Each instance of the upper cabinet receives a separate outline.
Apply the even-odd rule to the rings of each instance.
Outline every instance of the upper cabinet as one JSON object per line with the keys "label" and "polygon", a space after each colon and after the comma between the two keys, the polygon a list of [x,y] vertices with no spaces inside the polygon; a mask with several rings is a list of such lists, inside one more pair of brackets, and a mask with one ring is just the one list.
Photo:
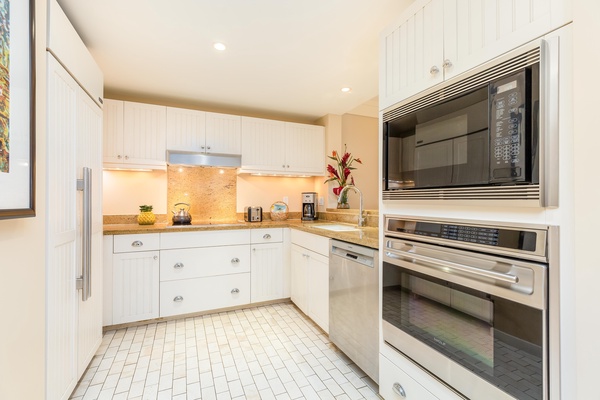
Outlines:
{"label": "upper cabinet", "polygon": [[381,35],[380,90],[380,108],[384,109],[415,94],[464,72],[515,48],[539,37],[571,20],[570,6],[563,0],[512,0],[420,0],[412,4],[395,23],[386,29]]}
{"label": "upper cabinet", "polygon": [[241,172],[275,174],[298,175],[323,175],[325,167],[325,147],[324,128],[320,126],[246,117],[242,117],[242,168]]}
{"label": "upper cabinet", "polygon": [[167,149],[206,153],[227,154],[241,155],[241,116],[206,112],[202,111],[167,107]]}
{"label": "upper cabinet", "polygon": [[145,168],[162,169],[166,168],[166,107],[147,104],[119,101],[106,99],[104,113],[104,166],[119,168]]}

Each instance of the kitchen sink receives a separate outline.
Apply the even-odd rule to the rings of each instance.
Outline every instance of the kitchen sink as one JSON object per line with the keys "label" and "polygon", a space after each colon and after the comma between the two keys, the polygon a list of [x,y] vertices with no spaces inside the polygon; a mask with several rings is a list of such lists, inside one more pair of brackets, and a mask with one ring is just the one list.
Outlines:
{"label": "kitchen sink", "polygon": [[350,225],[336,224],[323,224],[321,225],[313,225],[314,228],[332,231],[335,232],[344,232],[357,231],[361,230],[358,227]]}

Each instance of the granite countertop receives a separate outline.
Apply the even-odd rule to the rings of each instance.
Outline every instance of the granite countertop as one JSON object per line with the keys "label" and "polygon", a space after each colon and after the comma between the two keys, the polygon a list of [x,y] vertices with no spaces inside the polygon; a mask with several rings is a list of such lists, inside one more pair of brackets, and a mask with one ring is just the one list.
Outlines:
{"label": "granite countertop", "polygon": [[[338,232],[321,229],[315,226],[327,224],[328,225],[340,225],[339,222],[322,220],[312,221],[304,221],[297,219],[291,219],[283,221],[272,221],[268,220],[260,222],[233,221],[224,223],[204,223],[198,222],[191,225],[183,226],[176,226],[164,223],[156,223],[152,225],[124,224],[105,224],[103,229],[105,235],[119,235],[128,234],[151,233],[183,232],[196,231],[273,228],[278,227],[283,228],[288,227],[334,239],[348,242],[372,248],[377,249],[379,245],[379,241],[378,228],[369,226],[361,228],[355,231],[346,231]],[[342,225],[350,225],[352,224],[340,224]]]}

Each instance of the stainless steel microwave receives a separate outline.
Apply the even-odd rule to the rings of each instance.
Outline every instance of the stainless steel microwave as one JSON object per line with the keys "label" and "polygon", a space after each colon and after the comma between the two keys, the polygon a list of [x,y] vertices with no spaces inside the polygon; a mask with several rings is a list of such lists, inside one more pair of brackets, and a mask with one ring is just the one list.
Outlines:
{"label": "stainless steel microwave", "polygon": [[532,48],[506,57],[493,65],[481,67],[474,73],[391,108],[383,113],[382,200],[532,200],[541,206],[549,206],[548,198],[544,198],[544,178],[542,165],[546,149],[543,138],[550,128],[544,122],[542,113],[548,112],[544,96],[548,96],[550,62],[546,60],[550,47],[544,40]]}

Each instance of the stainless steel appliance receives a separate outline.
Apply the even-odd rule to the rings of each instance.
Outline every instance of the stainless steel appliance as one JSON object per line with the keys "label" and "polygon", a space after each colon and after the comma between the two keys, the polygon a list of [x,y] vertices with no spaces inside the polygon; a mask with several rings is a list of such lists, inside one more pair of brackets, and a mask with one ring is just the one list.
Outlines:
{"label": "stainless steel appliance", "polygon": [[318,219],[317,212],[317,204],[318,194],[315,192],[302,192],[302,215],[301,219],[310,221]]}
{"label": "stainless steel appliance", "polygon": [[[186,203],[177,203],[173,206],[177,209],[172,211],[173,215],[172,219],[173,225],[190,225],[192,220],[191,214],[189,212],[190,208],[190,204]],[[183,207],[178,207],[179,206],[185,206]]]}
{"label": "stainless steel appliance", "polygon": [[450,81],[418,97],[399,104],[383,112],[383,200],[450,200],[454,199],[487,200],[534,200],[541,206],[556,205],[557,199],[554,193],[549,193],[552,175],[548,168],[555,168],[546,161],[557,153],[557,124],[556,115],[550,112],[551,94],[558,96],[556,89],[557,64],[552,56],[558,50],[545,41],[538,41],[477,69],[467,77]]}
{"label": "stainless steel appliance", "polygon": [[258,206],[249,206],[244,208],[244,220],[248,222],[261,222],[262,220],[262,207]]}
{"label": "stainless steel appliance", "polygon": [[497,223],[428,220],[409,217],[385,216],[382,282],[382,325],[384,341],[418,365],[466,397],[473,399],[549,399],[549,377],[558,371],[558,352],[549,352],[549,319],[557,329],[558,306],[549,313],[548,237],[556,233],[554,228],[535,226],[509,226]]}
{"label": "stainless steel appliance", "polygon": [[329,314],[329,338],[338,347],[377,383],[379,376],[378,362],[379,324],[378,312],[379,298],[378,284],[379,280],[378,251],[373,249],[332,239],[330,250]]}

